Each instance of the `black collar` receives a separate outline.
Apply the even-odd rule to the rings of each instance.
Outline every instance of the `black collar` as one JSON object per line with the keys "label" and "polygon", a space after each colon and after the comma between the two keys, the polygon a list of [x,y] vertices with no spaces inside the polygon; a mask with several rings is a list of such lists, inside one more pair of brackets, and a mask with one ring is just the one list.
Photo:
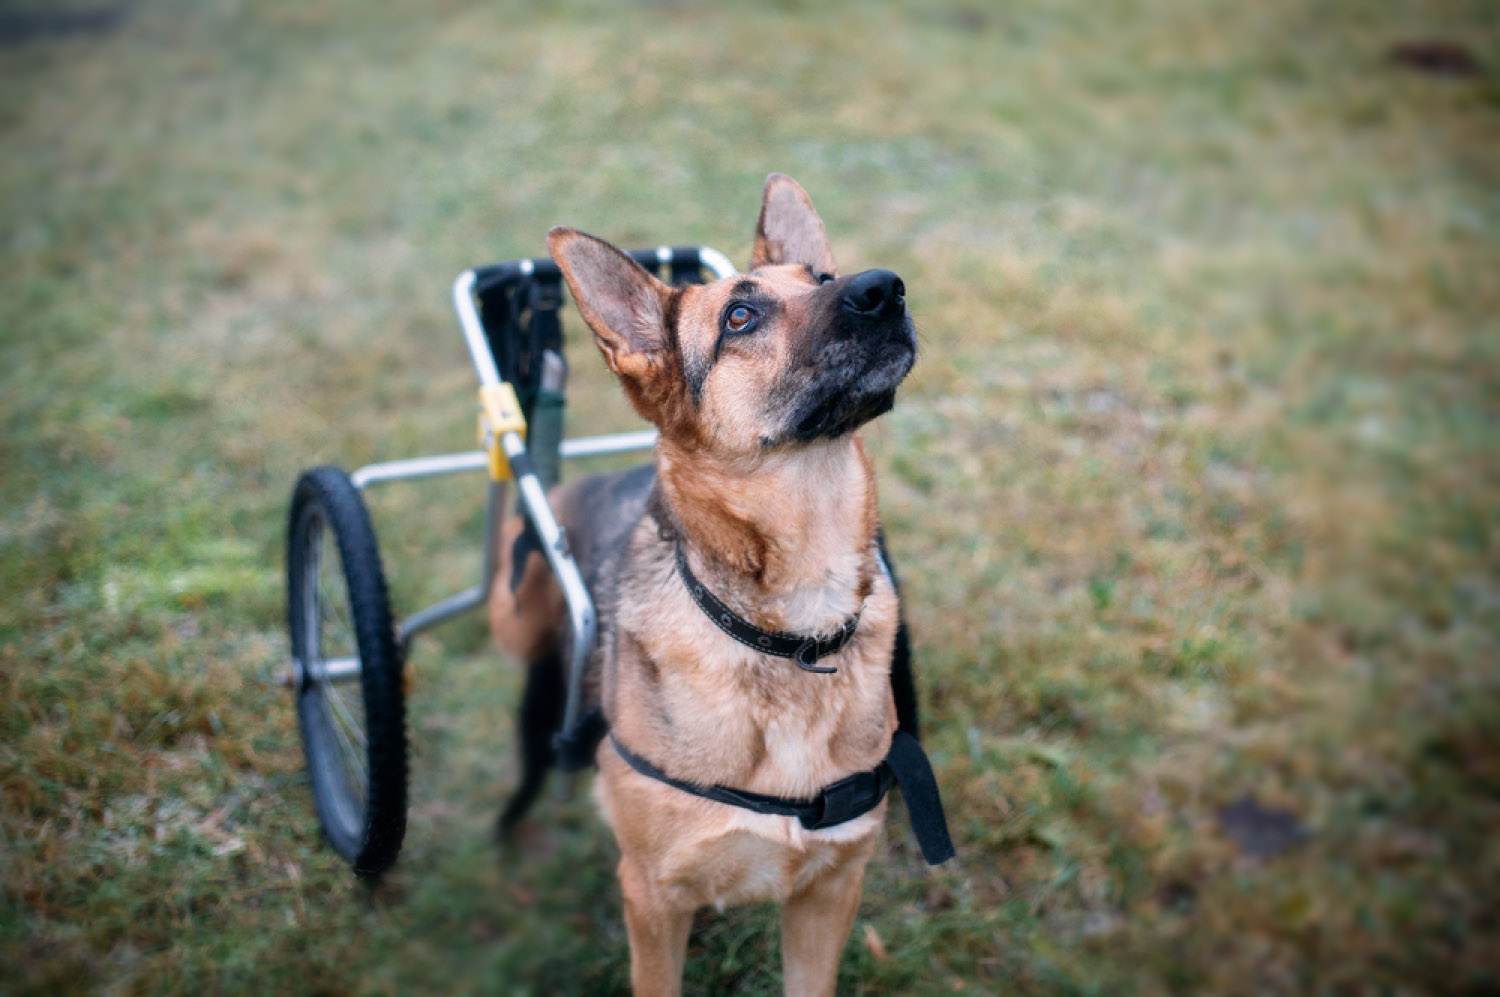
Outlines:
{"label": "black collar", "polygon": [[699,607],[721,630],[741,643],[755,650],[777,656],[790,658],[803,670],[816,673],[832,673],[838,670],[834,667],[816,665],[820,659],[837,653],[851,640],[859,623],[860,613],[856,612],[847,619],[839,631],[826,639],[784,632],[762,630],[737,615],[694,576],[690,569],[682,544],[678,542],[675,546],[677,568],[688,590]]}

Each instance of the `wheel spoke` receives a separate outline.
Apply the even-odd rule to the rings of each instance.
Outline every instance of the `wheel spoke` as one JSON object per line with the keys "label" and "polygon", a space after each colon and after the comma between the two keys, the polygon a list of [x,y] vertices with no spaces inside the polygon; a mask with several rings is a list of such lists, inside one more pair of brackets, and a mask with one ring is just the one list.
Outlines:
{"label": "wheel spoke", "polygon": [[[358,775],[358,794],[359,802],[362,806],[364,795],[364,788],[367,783],[367,773],[363,753],[355,746],[347,729],[331,707],[328,713],[329,725],[333,729],[346,763],[345,767],[346,775]],[[325,701],[329,701],[325,694]]]}
{"label": "wheel spoke", "polygon": [[[358,662],[354,632],[342,593],[342,562],[336,547],[329,550],[328,544],[336,541],[329,533],[324,517],[317,516],[310,522],[307,540],[306,598],[309,660],[303,664],[317,687],[317,696],[323,703],[324,726],[330,733],[331,746],[340,758],[343,788],[335,791],[338,798],[337,807],[347,824],[357,828],[363,821],[368,782],[366,755],[368,741],[364,730],[328,673],[328,665],[335,663]],[[347,656],[330,658],[329,651]]]}
{"label": "wheel spoke", "polygon": [[318,619],[321,624],[328,624],[329,636],[334,637],[328,643],[340,653],[353,651],[355,630],[348,615],[344,600],[339,594],[340,570],[343,566],[337,563],[338,556],[335,550],[333,570],[326,572],[322,568],[328,560],[323,553],[323,545],[320,541],[316,576],[317,588]]}
{"label": "wheel spoke", "polygon": [[338,689],[329,684],[324,684],[324,693],[333,709],[334,714],[342,723],[346,731],[358,745],[362,749],[367,748],[367,740],[362,726],[355,720],[349,707],[344,701],[342,694]]}
{"label": "wheel spoke", "polygon": [[319,578],[320,600],[320,609],[327,609],[323,616],[327,622],[337,625],[341,636],[352,636],[354,629],[346,610],[343,599],[338,598],[334,592],[329,591],[324,576],[320,573]]}
{"label": "wheel spoke", "polygon": [[304,572],[305,626],[307,637],[306,660],[302,663],[309,672],[315,672],[322,658],[321,595],[322,547],[323,521],[321,516],[314,515],[310,517],[306,545],[307,567]]}

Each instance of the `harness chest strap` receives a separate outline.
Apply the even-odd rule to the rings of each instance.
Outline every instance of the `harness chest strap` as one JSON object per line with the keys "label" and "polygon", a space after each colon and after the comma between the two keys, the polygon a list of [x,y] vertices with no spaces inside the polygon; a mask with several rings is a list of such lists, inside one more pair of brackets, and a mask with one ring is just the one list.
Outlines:
{"label": "harness chest strap", "polygon": [[915,737],[898,729],[886,758],[873,770],[853,774],[827,786],[814,797],[803,799],[783,798],[715,785],[706,786],[672,777],[651,762],[628,749],[612,732],[609,737],[617,753],[638,773],[699,797],[765,814],[796,817],[805,829],[815,830],[839,825],[874,810],[894,784],[901,787],[909,818],[925,860],[935,866],[955,855],[936,782],[929,760]]}

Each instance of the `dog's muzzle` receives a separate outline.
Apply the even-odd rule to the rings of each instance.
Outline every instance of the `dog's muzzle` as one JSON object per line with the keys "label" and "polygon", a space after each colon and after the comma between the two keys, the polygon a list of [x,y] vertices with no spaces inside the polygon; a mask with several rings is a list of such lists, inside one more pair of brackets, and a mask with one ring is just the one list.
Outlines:
{"label": "dog's muzzle", "polygon": [[915,331],[906,309],[904,281],[890,270],[870,270],[851,277],[840,290],[836,317],[815,360],[816,374],[793,412],[789,428],[791,436],[804,442],[823,437],[836,437],[853,430],[889,410],[894,404],[896,389],[916,361]]}

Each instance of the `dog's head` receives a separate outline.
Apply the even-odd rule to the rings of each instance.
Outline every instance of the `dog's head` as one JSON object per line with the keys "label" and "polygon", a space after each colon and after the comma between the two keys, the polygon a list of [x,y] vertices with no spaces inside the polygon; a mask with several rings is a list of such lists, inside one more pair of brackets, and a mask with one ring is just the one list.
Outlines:
{"label": "dog's head", "polygon": [[839,276],[821,221],[805,191],[791,178],[775,173],[766,180],[750,272],[703,285],[669,288],[609,243],[561,226],[549,232],[549,248],[611,369],[618,375],[634,408],[678,446],[746,457],[844,435],[891,408],[897,387],[915,362],[916,342],[900,278],[886,269]]}

